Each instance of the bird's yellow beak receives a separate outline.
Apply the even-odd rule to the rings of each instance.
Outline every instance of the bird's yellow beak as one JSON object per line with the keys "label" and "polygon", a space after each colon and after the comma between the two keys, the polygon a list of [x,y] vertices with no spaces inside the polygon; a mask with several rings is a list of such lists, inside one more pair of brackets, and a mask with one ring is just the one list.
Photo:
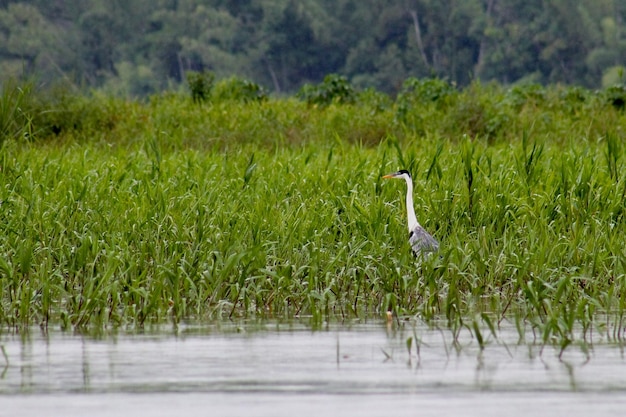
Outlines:
{"label": "bird's yellow beak", "polygon": [[396,175],[396,173],[393,173],[385,175],[381,178],[389,179],[390,178],[394,178]]}

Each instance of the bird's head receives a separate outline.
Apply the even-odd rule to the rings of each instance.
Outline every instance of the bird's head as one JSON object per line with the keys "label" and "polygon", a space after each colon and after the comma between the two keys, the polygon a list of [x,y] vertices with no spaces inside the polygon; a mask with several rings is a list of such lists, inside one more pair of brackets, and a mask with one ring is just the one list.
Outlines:
{"label": "bird's head", "polygon": [[408,170],[403,169],[396,172],[388,174],[383,176],[383,178],[389,179],[390,178],[401,178],[406,180],[407,179],[411,179],[411,176]]}

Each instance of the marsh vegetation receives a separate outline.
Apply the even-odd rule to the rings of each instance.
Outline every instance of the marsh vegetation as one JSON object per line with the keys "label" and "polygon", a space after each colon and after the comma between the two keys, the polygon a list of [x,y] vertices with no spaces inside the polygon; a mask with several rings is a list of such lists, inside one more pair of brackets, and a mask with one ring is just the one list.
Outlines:
{"label": "marsh vegetation", "polygon": [[[230,317],[308,317],[315,322],[384,315],[390,309],[398,318],[418,316],[424,321],[444,318],[454,334],[466,328],[482,341],[481,328],[495,333],[501,319],[517,323],[520,333],[531,329],[542,343],[567,344],[596,337],[622,342],[626,299],[626,183],[623,106],[626,92],[620,87],[599,91],[570,87],[471,85],[461,91],[441,80],[408,79],[398,97],[392,97],[372,91],[354,92],[341,77],[329,78],[319,86],[309,86],[296,97],[274,98],[235,79],[217,82],[206,97],[194,100],[186,93],[163,93],[142,101],[116,98],[98,93],[80,95],[15,86],[3,89],[1,120],[3,145],[0,155],[0,322],[5,330],[37,325],[79,329],[206,321]],[[404,167],[414,174],[417,219],[441,242],[439,255],[418,266],[408,247],[401,184],[382,182],[381,175]]]}

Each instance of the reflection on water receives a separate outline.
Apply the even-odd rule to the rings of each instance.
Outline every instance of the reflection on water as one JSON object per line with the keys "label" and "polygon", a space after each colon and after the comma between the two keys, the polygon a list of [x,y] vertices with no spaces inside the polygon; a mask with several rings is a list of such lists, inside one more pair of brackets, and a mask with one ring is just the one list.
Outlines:
{"label": "reflection on water", "polygon": [[274,323],[261,327],[181,327],[177,331],[95,338],[58,333],[0,336],[6,357],[0,357],[0,414],[34,416],[46,411],[46,415],[182,415],[205,414],[210,410],[215,415],[270,415],[311,415],[315,414],[380,415],[424,415],[459,414],[502,415],[504,408],[514,415],[567,413],[574,415],[621,413],[626,405],[626,364],[622,347],[614,344],[597,344],[586,349],[570,346],[559,359],[559,349],[517,343],[518,335],[514,328],[501,330],[498,341],[491,339],[483,352],[469,333],[453,343],[449,332],[419,326],[389,329],[385,323],[360,324],[332,327],[324,331],[312,331],[304,325]]}

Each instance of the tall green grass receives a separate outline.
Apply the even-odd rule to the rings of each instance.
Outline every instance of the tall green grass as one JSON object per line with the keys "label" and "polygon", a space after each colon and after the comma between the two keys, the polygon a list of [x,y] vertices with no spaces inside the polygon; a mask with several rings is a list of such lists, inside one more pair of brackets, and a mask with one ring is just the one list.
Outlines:
{"label": "tall green grass", "polygon": [[[529,326],[541,343],[569,343],[598,333],[612,340],[623,340],[623,320],[626,296],[626,249],[623,114],[596,95],[573,110],[549,95],[563,96],[551,90],[530,91],[545,97],[523,100],[503,131],[478,133],[464,124],[453,135],[451,119],[470,117],[454,105],[476,106],[470,95],[493,101],[493,86],[475,86],[467,92],[450,91],[443,102],[400,96],[395,104],[376,95],[350,105],[311,106],[291,98],[242,103],[231,100],[199,104],[175,94],[159,96],[143,103],[98,96],[65,100],[38,122],[57,127],[34,142],[6,142],[0,157],[0,322],[4,328],[57,325],[67,329],[140,326],[152,323],[211,320],[232,317],[310,317],[314,321],[382,315],[389,310],[429,321],[445,318],[453,332],[467,327],[482,340],[477,322],[495,328],[503,319],[518,323],[521,336]],[[411,256],[405,224],[404,183],[381,181],[381,175],[399,168],[411,169],[415,180],[416,212],[421,223],[441,241],[440,254],[420,264]],[[62,126],[63,114],[85,116]],[[497,92],[509,101],[513,92]]]}
{"label": "tall green grass", "polygon": [[19,83],[17,80],[9,79],[1,86],[0,103],[0,148],[6,140],[18,140],[22,138],[28,138],[32,136],[32,128],[31,117],[25,107],[29,101],[33,88],[33,84],[29,82]]}

